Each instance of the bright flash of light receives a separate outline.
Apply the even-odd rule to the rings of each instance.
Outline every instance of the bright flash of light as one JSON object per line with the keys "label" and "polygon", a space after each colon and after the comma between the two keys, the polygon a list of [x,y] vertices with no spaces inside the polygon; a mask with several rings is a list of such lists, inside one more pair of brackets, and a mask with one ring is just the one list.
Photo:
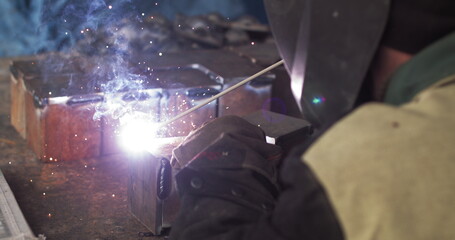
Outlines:
{"label": "bright flash of light", "polygon": [[156,122],[152,121],[150,117],[144,114],[137,113],[124,116],[120,120],[121,128],[119,136],[121,144],[126,150],[134,152],[139,152],[146,151],[153,152],[160,146],[159,142],[159,138],[157,136],[160,125]]}

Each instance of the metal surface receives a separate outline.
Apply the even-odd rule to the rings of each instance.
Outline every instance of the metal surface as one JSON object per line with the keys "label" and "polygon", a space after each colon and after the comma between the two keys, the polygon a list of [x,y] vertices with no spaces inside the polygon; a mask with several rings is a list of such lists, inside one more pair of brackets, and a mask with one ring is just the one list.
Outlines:
{"label": "metal surface", "polygon": [[[296,96],[302,96],[300,101],[304,117],[317,127],[332,122],[351,109],[355,101],[362,82],[373,57],[386,22],[389,5],[389,0],[375,0],[371,1],[353,0],[331,0],[317,1],[307,0],[303,1],[291,0],[265,0],[266,9],[277,46],[288,70],[292,76],[292,81],[291,85]],[[326,100],[313,105],[315,98],[322,98]]]}
{"label": "metal surface", "polygon": [[281,58],[275,44],[276,43],[272,41],[265,43],[258,43],[235,47],[229,48],[234,52],[240,56],[248,59],[252,62],[261,66],[265,67],[270,65],[282,59]]}
{"label": "metal surface", "polygon": [[[150,121],[165,121],[197,105],[226,88],[237,83],[262,69],[247,60],[229,51],[194,51],[156,56],[133,56],[130,61],[121,62],[126,65],[119,65],[117,59],[81,58],[64,57],[52,55],[48,58],[41,56],[31,61],[15,61],[11,67],[12,75],[11,79],[13,99],[12,122],[27,140],[38,156],[45,161],[78,159],[119,152],[118,139],[119,118],[122,114],[133,111],[146,113],[151,117]],[[210,119],[227,114],[243,115],[263,108],[270,109],[265,105],[271,94],[271,82],[274,78],[274,74],[266,73],[254,81],[219,99],[186,116],[178,121],[173,122],[167,129],[164,136],[184,136]],[[236,103],[246,97],[250,105]]]}
{"label": "metal surface", "polygon": [[[290,78],[284,66],[281,66],[271,71],[276,77],[272,84],[271,89],[270,108],[271,111],[295,117],[302,118],[302,115],[296,101],[293,97],[290,87]],[[265,67],[274,63],[281,58],[274,42],[272,40],[271,42],[250,44],[246,46],[233,47],[229,49],[240,56],[248,59],[252,62],[260,66]]]}
{"label": "metal surface", "polygon": [[[176,189],[174,178],[176,173],[171,167],[167,158],[160,156],[156,156],[148,153],[144,153],[139,155],[131,156],[129,160],[128,187],[128,207],[130,212],[145,226],[155,235],[159,235],[163,233],[163,229],[170,227],[178,212],[180,204]],[[164,155],[169,155],[170,151],[164,150]]]}
{"label": "metal surface", "polygon": [[37,239],[32,232],[27,223],[15,199],[9,186],[4,177],[2,172],[0,170],[0,239],[7,240],[7,239],[24,240],[28,240]]}
{"label": "metal surface", "polygon": [[283,60],[281,60],[276,63],[262,70],[243,80],[231,86],[219,93],[207,99],[195,106],[187,110],[168,120],[163,123],[163,125],[167,125],[195,111],[209,103],[225,95],[250,82],[260,76],[266,73],[283,64]]}

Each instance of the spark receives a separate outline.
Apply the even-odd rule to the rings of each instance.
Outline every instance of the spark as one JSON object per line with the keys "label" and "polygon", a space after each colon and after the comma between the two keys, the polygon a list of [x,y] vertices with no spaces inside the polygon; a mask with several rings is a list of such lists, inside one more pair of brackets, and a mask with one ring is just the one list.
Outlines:
{"label": "spark", "polygon": [[159,139],[157,137],[159,128],[159,124],[153,121],[150,116],[144,113],[136,112],[124,116],[120,119],[121,125],[121,131],[119,135],[119,139],[126,150],[133,152],[138,152],[147,151],[152,152],[156,150],[155,148],[158,148],[160,144],[155,140]]}
{"label": "spark", "polygon": [[47,195],[45,194],[47,193],[43,192],[43,196]]}
{"label": "spark", "polygon": [[164,54],[161,52],[160,51],[158,55],[161,56]]}
{"label": "spark", "polygon": [[109,5],[108,8],[111,9],[113,8],[112,5]]}
{"label": "spark", "polygon": [[112,194],[112,197],[115,197],[115,194]]}

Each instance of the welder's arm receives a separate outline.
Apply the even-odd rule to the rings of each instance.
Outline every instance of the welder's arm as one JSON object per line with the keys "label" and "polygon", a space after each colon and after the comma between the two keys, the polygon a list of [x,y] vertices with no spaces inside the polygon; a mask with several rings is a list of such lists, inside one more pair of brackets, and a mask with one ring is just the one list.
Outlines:
{"label": "welder's arm", "polygon": [[261,130],[238,117],[223,117],[208,124],[191,135],[174,152],[173,163],[184,168],[177,174],[177,183],[182,202],[180,212],[171,230],[171,239],[182,240],[202,239],[207,240],[221,240],[308,239],[342,239],[342,234],[336,218],[322,188],[307,166],[302,163],[297,155],[286,160],[282,173],[283,189],[279,192],[276,168],[280,150],[277,146],[266,144]]}

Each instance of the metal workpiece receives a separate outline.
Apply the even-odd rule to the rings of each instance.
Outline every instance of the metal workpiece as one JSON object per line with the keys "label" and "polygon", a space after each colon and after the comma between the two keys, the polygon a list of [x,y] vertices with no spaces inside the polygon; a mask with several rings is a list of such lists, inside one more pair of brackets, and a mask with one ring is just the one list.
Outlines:
{"label": "metal workpiece", "polygon": [[[160,122],[165,121],[197,105],[203,100],[209,98],[222,90],[222,85],[218,81],[222,78],[204,67],[196,64],[171,69],[167,74],[163,73],[161,85],[163,90],[163,97],[160,103]],[[167,126],[165,136],[186,136],[193,130],[209,120],[217,117],[217,111],[218,101],[216,100],[192,113],[176,121],[171,123]]]}
{"label": "metal workpiece", "polygon": [[[271,111],[295,117],[302,118],[302,114],[292,94],[290,86],[290,77],[284,65],[276,68],[271,71],[276,77],[272,83],[272,88],[271,92],[272,98],[267,101]],[[230,47],[229,50],[242,57],[247,59],[253,63],[262,67],[267,67],[281,59],[280,55],[274,41],[269,41],[271,42],[257,43],[235,47]]]}
{"label": "metal workpiece", "polygon": [[105,74],[105,72],[111,72],[105,68],[110,68],[108,63],[97,58],[85,58],[74,56],[68,56],[61,54],[50,54],[48,55],[40,55],[30,60],[15,61],[11,63],[10,69],[13,78],[23,80],[25,88],[33,92],[34,96],[42,100],[50,98],[71,96],[78,95],[84,95],[101,92],[101,86],[114,78],[114,74]]}
{"label": "metal workpiece", "polygon": [[274,41],[265,42],[265,43],[253,43],[246,45],[239,46],[233,47],[229,47],[229,49],[238,55],[245,58],[249,59],[253,63],[260,66],[265,67],[270,65],[282,59],[275,44]]}
{"label": "metal workpiece", "polygon": [[[216,74],[215,80],[222,84],[222,91],[235,84],[262,70],[261,66],[253,63],[248,59],[240,56],[235,52],[228,50],[200,50],[196,51],[188,51],[176,53],[168,53],[161,56],[137,56],[137,63],[132,67],[144,70],[150,68],[159,68],[173,66],[180,66],[191,65],[195,63],[207,69]],[[241,116],[263,108],[269,109],[269,105],[267,105],[267,100],[271,98],[271,85],[275,78],[274,72],[268,72],[240,88],[219,99],[218,116],[228,115],[232,114]],[[239,98],[247,98],[248,105],[244,104],[238,104]]]}
{"label": "metal workpiece", "polygon": [[[185,52],[164,54],[160,56],[137,56],[124,59],[94,57],[90,58],[72,57],[58,55],[40,56],[33,60],[13,62],[11,66],[12,120],[13,124],[32,147],[37,155],[44,161],[69,160],[109,154],[121,151],[118,141],[120,117],[124,115],[138,112],[147,115],[150,121],[162,122],[171,119],[179,114],[200,104],[211,97],[259,71],[260,67],[228,50],[199,50]],[[266,73],[253,81],[220,98],[215,100],[194,112],[170,124],[162,134],[167,137],[185,136],[191,131],[208,121],[217,117],[230,114],[243,115],[262,109],[270,109],[271,87],[275,74]],[[45,69],[55,69],[48,73]]]}
{"label": "metal workpiece", "polygon": [[[38,157],[43,161],[52,162],[84,159],[122,152],[118,139],[122,114],[140,112],[152,122],[163,122],[203,103],[233,86],[238,86],[235,90],[172,122],[166,129],[161,139],[154,140],[162,142],[170,139],[170,143],[158,150],[159,154],[144,153],[143,155],[129,156],[128,163],[128,209],[145,226],[155,234],[161,234],[163,229],[170,227],[179,210],[179,203],[174,178],[176,171],[167,163],[173,148],[177,146],[190,131],[200,126],[207,121],[228,114],[243,115],[263,109],[268,110],[271,96],[271,86],[276,76],[249,60],[229,50],[203,50],[178,53],[169,53],[156,56],[145,55],[137,56],[119,64],[117,60],[108,59],[95,63],[98,58],[67,62],[66,71],[42,74],[40,68],[28,67],[36,64],[48,67],[52,65],[49,61],[41,59],[30,62],[15,62],[12,66],[11,82],[12,86],[12,121],[17,129],[23,129],[25,138]],[[253,76],[258,77],[245,85],[239,84]],[[80,62],[84,62],[79,66],[69,66]],[[261,71],[263,75],[255,76]]]}
{"label": "metal workpiece", "polygon": [[180,204],[180,201],[177,193],[174,179],[176,173],[172,168],[167,157],[157,156],[147,153],[130,156],[128,179],[128,207],[131,213],[146,227],[155,235],[160,235],[164,228],[169,228],[173,220],[176,218]]}

